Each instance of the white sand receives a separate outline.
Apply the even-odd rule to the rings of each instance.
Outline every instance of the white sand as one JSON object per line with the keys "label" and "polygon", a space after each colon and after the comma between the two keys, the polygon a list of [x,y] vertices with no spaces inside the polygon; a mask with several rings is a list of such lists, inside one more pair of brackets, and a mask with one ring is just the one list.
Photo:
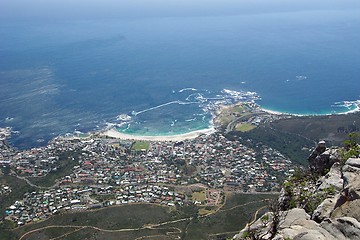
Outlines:
{"label": "white sand", "polygon": [[175,135],[163,136],[147,136],[133,135],[122,133],[118,131],[114,128],[112,128],[101,133],[100,135],[116,138],[126,140],[133,140],[154,141],[181,141],[190,139],[194,139],[200,135],[203,134],[210,134],[215,132],[214,128],[207,129],[194,131],[188,133]]}
{"label": "white sand", "polygon": [[305,115],[297,114],[282,112],[275,111],[262,108],[259,109],[262,111],[270,114],[277,115],[281,115],[296,116],[307,116]]}

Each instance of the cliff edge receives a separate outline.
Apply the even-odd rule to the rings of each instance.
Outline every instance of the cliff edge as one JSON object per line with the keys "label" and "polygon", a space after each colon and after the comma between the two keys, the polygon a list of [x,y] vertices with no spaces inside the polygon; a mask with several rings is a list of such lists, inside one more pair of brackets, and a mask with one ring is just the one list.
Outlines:
{"label": "cliff edge", "polygon": [[344,149],[325,149],[324,142],[320,142],[318,146],[309,157],[309,168],[300,170],[285,182],[280,196],[278,201],[270,202],[268,208],[270,210],[256,221],[247,225],[240,233],[234,236],[233,239],[288,239],[305,240],[322,239],[326,240],[339,239],[360,239],[360,168],[359,145],[356,145],[356,157],[348,158],[346,161],[342,160],[344,156]]}

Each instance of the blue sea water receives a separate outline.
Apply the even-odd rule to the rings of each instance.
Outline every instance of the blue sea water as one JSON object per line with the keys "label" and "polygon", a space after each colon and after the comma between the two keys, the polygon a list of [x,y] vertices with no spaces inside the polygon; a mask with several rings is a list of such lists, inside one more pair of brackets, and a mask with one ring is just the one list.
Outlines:
{"label": "blue sea water", "polygon": [[[207,17],[152,18],[81,21],[33,22],[0,22],[0,126],[11,126],[16,132],[10,140],[14,145],[20,148],[44,145],[47,141],[58,135],[76,131],[84,132],[101,129],[108,125],[116,125],[120,131],[134,134],[161,135],[182,133],[209,127],[212,106],[220,102],[234,102],[244,95],[246,99],[254,100],[262,107],[274,111],[298,114],[319,114],[342,113],[356,109],[360,97],[360,10],[347,11],[310,11],[286,13]],[[223,89],[235,91],[240,94],[230,94]],[[258,97],[246,92],[256,92]]]}

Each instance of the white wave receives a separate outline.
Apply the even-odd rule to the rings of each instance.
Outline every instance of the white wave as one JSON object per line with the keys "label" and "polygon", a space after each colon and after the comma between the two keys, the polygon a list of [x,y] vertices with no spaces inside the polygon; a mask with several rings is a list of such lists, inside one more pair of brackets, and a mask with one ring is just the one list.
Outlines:
{"label": "white wave", "polygon": [[223,89],[223,92],[231,95],[237,95],[241,93],[233,90],[225,89]]}
{"label": "white wave", "polygon": [[333,106],[332,104],[331,107],[345,107],[349,110],[345,112],[340,112],[334,111],[330,113],[322,114],[297,114],[286,112],[280,112],[267,109],[263,108],[261,108],[262,111],[267,112],[272,114],[281,115],[303,116],[318,116],[323,115],[327,116],[335,114],[336,115],[348,114],[353,113],[360,112],[360,100],[355,100],[357,101],[351,101],[335,102]]}
{"label": "white wave", "polygon": [[[184,121],[189,123],[196,120],[209,121],[210,125],[212,124],[212,120],[215,115],[214,113],[217,111],[220,105],[228,105],[233,104],[240,101],[245,101],[249,102],[258,100],[259,98],[256,92],[247,91],[237,91],[228,89],[224,89],[220,92],[212,92],[205,90],[200,91],[194,88],[186,88],[179,90],[179,92],[192,91],[199,91],[197,92],[188,92],[189,94],[184,100],[180,98],[177,100],[168,102],[139,111],[132,111],[129,117],[127,114],[117,116],[117,120],[129,120],[120,122],[122,124],[128,124],[126,129],[121,130],[125,131],[130,128],[130,124],[144,124],[146,120],[141,118],[137,119],[135,116],[173,104],[185,105],[194,104],[203,111],[200,113],[194,113]],[[171,127],[176,126],[177,120],[170,121],[169,124]],[[133,120],[138,120],[141,122],[136,122]],[[211,118],[209,114],[211,114]]]}
{"label": "white wave", "polygon": [[186,119],[185,121],[187,122],[196,121],[196,118],[191,118],[193,119]]}
{"label": "white wave", "polygon": [[350,111],[345,112],[344,114],[352,113],[360,111],[360,100],[356,100],[354,101],[349,101],[335,102],[335,104],[331,106],[334,107],[344,107],[348,109]]}
{"label": "white wave", "polygon": [[185,102],[179,101],[178,104],[183,105],[196,104],[199,102]]}
{"label": "white wave", "polygon": [[11,131],[12,134],[20,134],[20,131],[18,131],[14,130],[16,131]]}
{"label": "white wave", "polygon": [[207,100],[224,100],[224,97],[216,97],[214,98],[204,98]]}
{"label": "white wave", "polygon": [[299,75],[297,77],[296,75],[296,80],[300,81],[305,80],[308,78],[307,76]]}
{"label": "white wave", "polygon": [[106,122],[105,124],[107,128],[110,128],[116,126],[116,124],[114,123]]}
{"label": "white wave", "polygon": [[186,91],[197,91],[197,89],[193,88],[185,88],[178,91],[180,93]]}
{"label": "white wave", "polygon": [[10,122],[14,120],[14,118],[12,117],[6,117],[5,120],[5,122]]}
{"label": "white wave", "polygon": [[132,111],[132,113],[135,117],[136,116],[145,112],[146,112],[156,109],[169,105],[174,104],[179,104],[182,102],[178,100],[174,101],[173,101],[166,103],[153,107],[140,111],[136,112],[137,111]]}
{"label": "white wave", "polygon": [[130,123],[128,122],[122,122],[114,125],[118,128],[124,127],[123,126]]}
{"label": "white wave", "polygon": [[76,130],[75,129],[74,134],[79,134],[77,135],[82,134],[83,134],[83,132]]}
{"label": "white wave", "polygon": [[207,99],[203,96],[204,95],[200,93],[196,93],[194,94],[190,94],[185,100],[189,102],[198,103],[202,103],[207,101]]}
{"label": "white wave", "polygon": [[130,121],[132,119],[131,116],[130,116],[126,114],[121,114],[117,116],[117,120],[124,121]]}
{"label": "white wave", "polygon": [[255,96],[256,95],[258,94],[255,92],[247,91],[246,94]]}
{"label": "white wave", "polygon": [[177,120],[173,121],[172,121],[170,125],[172,128],[174,126],[177,121]]}

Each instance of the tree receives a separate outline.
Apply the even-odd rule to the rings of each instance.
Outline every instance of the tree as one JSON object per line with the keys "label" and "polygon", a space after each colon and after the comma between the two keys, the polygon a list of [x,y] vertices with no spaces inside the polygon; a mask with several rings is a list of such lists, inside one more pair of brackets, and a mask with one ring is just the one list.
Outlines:
{"label": "tree", "polygon": [[251,240],[273,239],[279,231],[279,229],[281,221],[285,219],[288,212],[286,211],[282,211],[281,208],[281,203],[276,199],[269,199],[267,205],[268,210],[269,208],[269,212],[260,219],[263,224],[255,229],[251,229],[251,227],[252,223],[246,226],[246,230],[241,237],[242,239]]}
{"label": "tree", "polygon": [[278,233],[280,224],[282,220],[286,217],[287,213],[287,211],[281,211],[281,206],[280,202],[276,199],[272,199],[268,201],[268,207],[272,215],[272,217],[270,223],[270,227],[269,231],[270,235],[270,239],[273,239],[276,235]]}
{"label": "tree", "polygon": [[346,160],[352,157],[359,157],[360,155],[360,145],[359,147],[360,139],[360,133],[350,133],[348,136],[349,140],[348,138],[345,142],[344,140],[344,148],[341,150],[340,151],[341,158],[344,164]]}

